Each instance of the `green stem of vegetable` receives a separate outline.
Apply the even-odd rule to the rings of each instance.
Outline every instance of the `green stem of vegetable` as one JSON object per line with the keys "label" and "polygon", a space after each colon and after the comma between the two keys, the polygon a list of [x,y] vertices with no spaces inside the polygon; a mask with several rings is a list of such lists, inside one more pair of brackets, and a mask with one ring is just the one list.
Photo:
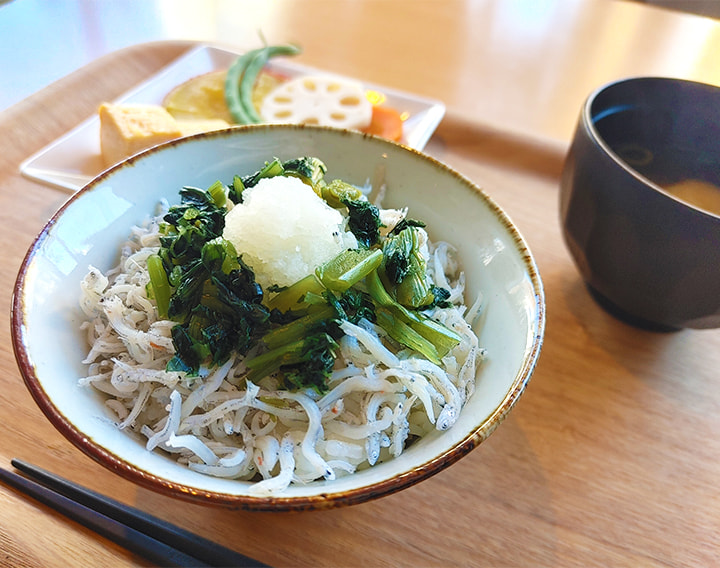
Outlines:
{"label": "green stem of vegetable", "polygon": [[395,301],[385,288],[377,270],[369,273],[366,279],[366,284],[369,292],[374,301],[380,305],[391,309],[400,315],[406,323],[413,321],[420,321],[417,315]]}
{"label": "green stem of vegetable", "polygon": [[438,354],[442,357],[459,344],[462,338],[456,333],[447,327],[436,321],[420,314],[420,322],[412,322],[409,324],[415,331],[433,344],[437,350]]}
{"label": "green stem of vegetable", "polygon": [[252,175],[244,179],[243,184],[244,188],[256,186],[260,179],[269,178],[279,176],[284,174],[284,170],[282,162],[276,158],[270,161],[266,161],[263,167]]}
{"label": "green stem of vegetable", "polygon": [[168,309],[171,293],[171,289],[163,263],[159,255],[153,254],[147,258],[147,266],[150,278],[150,281],[154,297],[156,301],[159,318],[168,318]]}
{"label": "green stem of vegetable", "polygon": [[311,274],[281,291],[267,302],[268,309],[277,309],[282,312],[300,309],[302,299],[307,293],[322,294],[324,287],[315,274]]}
{"label": "green stem of vegetable", "polygon": [[210,196],[217,207],[224,207],[226,202],[226,197],[225,188],[223,184],[218,180],[213,183],[207,190],[207,192]]}
{"label": "green stem of vegetable", "polygon": [[345,291],[369,274],[374,272],[382,260],[382,251],[378,249],[373,250],[363,249],[348,249],[316,269],[315,274],[311,274],[283,290],[270,299],[267,304],[270,309],[277,309],[283,312],[303,309],[302,300],[308,294],[321,294],[326,289],[341,293]]}
{"label": "green stem of vegetable", "polygon": [[202,293],[199,300],[200,305],[204,306],[219,314],[232,315],[234,312],[234,307],[223,303],[218,297],[218,292],[217,288],[209,278],[208,280],[203,283]]}
{"label": "green stem of vegetable", "polygon": [[380,271],[383,282],[388,285],[395,300],[399,303],[409,308],[420,308],[429,304],[435,299],[428,281],[426,261],[420,250],[419,233],[416,227],[409,226],[398,233],[390,236],[385,241],[382,246],[384,257],[383,264]]}
{"label": "green stem of vegetable", "polygon": [[331,207],[336,208],[344,207],[344,201],[360,200],[362,196],[362,191],[357,187],[341,180],[336,179],[321,187],[321,196]]}
{"label": "green stem of vegetable", "polygon": [[324,332],[319,332],[281,346],[264,353],[245,362],[249,370],[246,378],[253,382],[282,369],[285,387],[290,389],[303,388],[312,388],[321,394],[327,391],[327,378],[332,373],[338,345],[332,337]]}
{"label": "green stem of vegetable", "polygon": [[316,269],[316,275],[326,288],[342,293],[377,269],[382,260],[383,256],[381,249],[348,249]]}
{"label": "green stem of vegetable", "polygon": [[238,57],[228,69],[225,82],[225,98],[231,115],[237,124],[252,124],[262,122],[261,118],[258,114],[252,101],[252,90],[258,75],[263,67],[271,57],[284,55],[288,56],[300,53],[300,48],[289,43],[288,45],[268,46],[250,51]]}
{"label": "green stem of vegetable", "polygon": [[263,336],[262,341],[270,350],[274,349],[302,338],[306,335],[309,329],[315,324],[328,319],[335,317],[336,313],[332,306],[326,305],[296,320],[274,329]]}
{"label": "green stem of vegetable", "polygon": [[436,348],[433,344],[404,322],[389,311],[384,309],[377,309],[376,314],[378,323],[388,334],[392,338],[400,343],[417,351],[430,361],[436,364],[441,364],[440,357]]}
{"label": "green stem of vegetable", "polygon": [[[434,346],[437,355],[441,357],[445,355],[461,341],[461,337],[456,333],[447,327],[418,312],[409,310],[394,300],[386,290],[376,270],[366,277],[366,285],[373,300],[429,342]],[[408,344],[401,341],[404,345]]]}
{"label": "green stem of vegetable", "polygon": [[263,353],[246,361],[246,365],[249,371],[246,377],[249,381],[254,382],[279,370],[282,366],[295,364],[302,361],[302,357],[304,352],[305,343],[305,339],[300,339]]}
{"label": "green stem of vegetable", "polygon": [[232,189],[229,196],[236,204],[242,202],[242,194],[245,188],[240,175],[235,175],[233,178]]}

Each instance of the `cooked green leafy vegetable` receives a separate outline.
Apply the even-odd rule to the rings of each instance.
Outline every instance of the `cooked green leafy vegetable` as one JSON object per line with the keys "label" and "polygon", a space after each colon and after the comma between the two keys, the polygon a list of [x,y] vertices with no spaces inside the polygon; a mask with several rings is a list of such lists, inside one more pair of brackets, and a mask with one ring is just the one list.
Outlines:
{"label": "cooked green leafy vegetable", "polygon": [[[365,282],[369,293],[377,305],[382,307],[386,312],[402,322],[407,324],[418,333],[432,343],[437,353],[441,357],[448,353],[462,339],[455,332],[418,311],[409,309],[397,302],[388,292],[382,282],[377,270],[368,275]],[[402,338],[395,337],[396,340],[411,348],[417,348],[417,346],[402,340]],[[394,325],[394,321],[385,317],[386,325]],[[429,358],[435,354],[431,351],[428,353],[422,352]]]}
{"label": "cooked green leafy vegetable", "polygon": [[289,175],[298,177],[311,187],[315,188],[322,182],[327,169],[325,164],[317,158],[313,157],[301,157],[283,162],[284,175]]}
{"label": "cooked green leafy vegetable", "polygon": [[150,279],[150,287],[153,297],[155,298],[159,317],[163,318],[167,318],[170,299],[172,293],[166,272],[162,260],[158,254],[153,254],[147,258],[147,266]]}
{"label": "cooked green leafy vegetable", "polygon": [[309,387],[313,388],[319,392],[324,392],[328,389],[325,380],[332,371],[336,357],[335,352],[338,346],[335,340],[328,334],[322,331],[314,332],[306,329],[307,337],[280,346],[246,361],[246,365],[249,370],[246,380],[255,381],[278,371],[283,372],[284,386],[290,389]]}
{"label": "cooked green leafy vegetable", "polygon": [[408,227],[412,227],[423,228],[427,225],[423,222],[418,220],[404,218],[395,225],[389,234],[391,235],[395,235]]}
{"label": "cooked green leafy vegetable", "polygon": [[380,229],[383,225],[380,218],[379,209],[367,200],[343,198],[341,201],[348,209],[349,213],[349,219],[348,226],[355,236],[360,244],[368,248],[378,243],[380,236]]}
{"label": "cooked green leafy vegetable", "polygon": [[397,301],[404,306],[412,308],[420,308],[433,303],[434,297],[427,274],[426,261],[420,250],[419,234],[416,227],[408,226],[395,235],[389,235],[383,244],[383,261],[381,267],[386,282]]}
{"label": "cooked green leafy vegetable", "polygon": [[160,252],[148,262],[152,289],[157,302],[159,313],[178,323],[171,332],[177,354],[168,364],[168,370],[181,370],[195,375],[203,364],[221,364],[229,358],[232,352],[246,353],[253,343],[253,329],[267,325],[271,312],[261,303],[263,296],[261,288],[255,283],[252,271],[242,263],[232,244],[223,238],[225,190],[221,183],[217,182],[206,191],[187,186],[180,191],[181,203],[170,208],[164,219]]}
{"label": "cooked green leafy vegetable", "polygon": [[452,307],[452,303],[449,299],[451,295],[447,289],[433,285],[430,287],[433,295],[433,301],[428,305],[423,308],[426,309],[430,309],[436,307],[444,308],[448,308]]}
{"label": "cooked green leafy vegetable", "polygon": [[361,280],[373,270],[379,266],[383,258],[383,252],[379,249],[350,249],[341,253],[333,259],[317,268],[315,274],[322,284],[327,288],[334,291],[343,292]]}
{"label": "cooked green leafy vegetable", "polygon": [[323,178],[327,168],[324,163],[315,157],[300,157],[282,162],[278,157],[265,163],[261,169],[244,177],[234,176],[233,182],[229,189],[229,197],[236,203],[242,203],[242,192],[247,188],[255,186],[261,179],[279,176],[294,176],[299,178],[314,189],[320,195],[320,188],[324,182]]}
{"label": "cooked green leafy vegetable", "polygon": [[321,185],[321,191],[320,196],[331,206],[337,208],[343,207],[344,201],[353,201],[360,200],[363,196],[362,191],[355,186],[341,180],[335,180]]}
{"label": "cooked green leafy vegetable", "polygon": [[[369,295],[357,290],[349,289],[339,296],[328,290],[320,296],[320,303],[310,300],[304,304],[308,312],[294,320],[271,330],[263,336],[261,341],[269,349],[261,354],[246,361],[246,365],[250,371],[247,380],[255,380],[277,371],[282,371],[286,388],[312,387],[321,394],[327,390],[326,380],[332,371],[338,345],[335,340],[342,335],[339,325],[340,321],[345,320],[356,323],[362,318],[375,322],[375,307]],[[318,295],[312,295],[313,299],[318,299]]]}
{"label": "cooked green leafy vegetable", "polygon": [[[311,156],[284,161],[275,158],[250,175],[236,175],[228,186],[216,181],[206,190],[185,186],[180,193],[180,204],[171,207],[163,219],[160,251],[148,259],[151,292],[157,303],[159,315],[177,322],[171,331],[176,354],[167,365],[167,370],[197,374],[202,366],[222,365],[234,352],[245,356],[254,347],[258,353],[245,360],[251,382],[278,372],[286,389],[312,388],[323,394],[335,362],[343,320],[356,324],[362,319],[377,323],[396,342],[419,353],[436,364],[460,341],[459,335],[422,313],[425,308],[448,305],[449,292],[430,283],[417,229],[424,223],[410,220],[400,222],[387,237],[381,237],[379,209],[367,201],[358,188],[339,180],[325,182],[326,164]],[[314,273],[283,289],[271,288],[272,298],[267,299],[252,270],[244,262],[231,242],[223,238],[227,198],[240,204],[244,190],[257,184],[261,179],[278,176],[299,177],[332,207],[348,209],[347,224],[361,246],[349,249],[317,267]]]}

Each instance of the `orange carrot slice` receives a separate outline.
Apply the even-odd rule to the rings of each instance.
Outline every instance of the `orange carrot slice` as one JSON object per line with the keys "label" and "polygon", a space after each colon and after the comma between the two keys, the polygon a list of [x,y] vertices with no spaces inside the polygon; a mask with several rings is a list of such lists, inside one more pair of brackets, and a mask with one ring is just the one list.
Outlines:
{"label": "orange carrot slice", "polygon": [[399,141],[402,137],[403,129],[403,122],[400,113],[396,110],[390,107],[374,105],[372,111],[372,116],[370,124],[365,128],[361,130],[366,133],[375,135],[395,141]]}

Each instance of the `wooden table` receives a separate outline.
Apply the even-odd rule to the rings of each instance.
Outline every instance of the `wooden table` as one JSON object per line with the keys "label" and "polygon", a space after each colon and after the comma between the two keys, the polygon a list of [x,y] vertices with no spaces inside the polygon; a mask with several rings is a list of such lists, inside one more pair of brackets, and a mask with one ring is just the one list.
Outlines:
{"label": "wooden table", "polygon": [[[527,390],[504,424],[479,448],[442,473],[400,493],[365,504],[321,512],[274,514],[214,509],[171,499],[131,485],[85,457],[51,427],[24,387],[13,357],[8,326],[0,331],[0,417],[0,467],[18,456],[276,566],[710,566],[720,559],[720,503],[717,490],[720,468],[720,331],[716,330],[657,334],[632,328],[607,315],[589,297],[563,244],[558,226],[557,183],[578,109],[588,91],[608,80],[634,74],[676,75],[720,84],[720,22],[610,0],[538,2],[284,2],[281,19],[261,16],[243,27],[261,26],[269,42],[296,41],[305,46],[304,63],[444,100],[450,111],[426,150],[477,182],[509,213],[535,253],[547,294],[547,331],[539,364]],[[7,315],[16,272],[31,241],[68,193],[24,179],[17,170],[21,161],[92,114],[99,102],[116,97],[184,52],[192,43],[163,41],[114,52],[0,113],[0,245],[2,306]],[[29,567],[96,566],[148,566],[146,562],[0,484],[0,565]],[[327,10],[322,22],[311,8]]]}

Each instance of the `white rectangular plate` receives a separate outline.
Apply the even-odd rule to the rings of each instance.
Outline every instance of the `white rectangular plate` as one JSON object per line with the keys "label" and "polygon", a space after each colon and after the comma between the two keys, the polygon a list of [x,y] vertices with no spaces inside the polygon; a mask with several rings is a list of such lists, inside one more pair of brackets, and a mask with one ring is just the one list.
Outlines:
{"label": "white rectangular plate", "polygon": [[[105,169],[101,156],[99,136],[99,118],[95,116],[86,120],[70,131],[24,161],[20,167],[22,174],[29,178],[72,191],[77,191]],[[161,104],[164,98],[174,87],[195,76],[212,71],[228,68],[238,53],[211,46],[198,46],[119,98],[114,102],[130,102],[152,104]],[[417,150],[422,150],[444,116],[445,106],[440,102],[364,82],[365,89],[377,91],[386,96],[386,104],[407,115],[403,128],[404,134],[402,143]],[[280,59],[270,61],[268,68],[291,77],[321,73],[322,71]]]}

